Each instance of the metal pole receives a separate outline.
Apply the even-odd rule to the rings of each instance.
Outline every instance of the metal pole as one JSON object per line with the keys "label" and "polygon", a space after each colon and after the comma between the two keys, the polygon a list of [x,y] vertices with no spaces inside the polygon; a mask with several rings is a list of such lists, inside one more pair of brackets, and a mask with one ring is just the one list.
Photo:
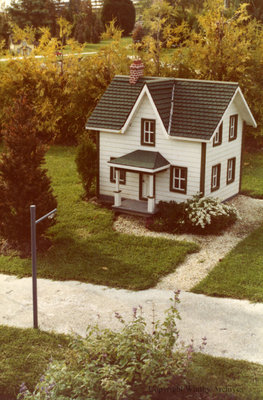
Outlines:
{"label": "metal pole", "polygon": [[37,271],[36,250],[36,206],[31,204],[30,209],[31,233],[31,244],[32,266],[32,279],[33,301],[33,327],[38,330],[38,320],[37,299]]}

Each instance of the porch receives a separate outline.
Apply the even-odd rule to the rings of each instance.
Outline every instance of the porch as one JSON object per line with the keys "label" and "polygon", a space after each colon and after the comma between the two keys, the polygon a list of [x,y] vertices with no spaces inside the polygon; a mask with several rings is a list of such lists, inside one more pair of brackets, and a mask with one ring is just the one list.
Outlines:
{"label": "porch", "polygon": [[[155,196],[155,178],[157,174],[169,168],[171,164],[158,152],[140,150],[136,150],[132,152],[120,157],[112,159],[108,162],[112,168],[112,176],[114,171],[115,180],[114,201],[113,209],[118,210],[122,212],[131,213],[139,215],[151,215],[156,213],[155,209],[156,205]],[[128,199],[122,198],[122,192],[120,188],[120,171],[138,173],[139,175],[139,199]],[[134,197],[138,197],[136,193]]]}
{"label": "porch", "polygon": [[147,201],[134,200],[128,199],[123,199],[120,206],[117,206],[113,205],[112,208],[114,211],[132,215],[145,216],[153,215],[157,212],[157,208],[155,205],[155,208],[153,212],[149,212],[148,209],[148,205]]}

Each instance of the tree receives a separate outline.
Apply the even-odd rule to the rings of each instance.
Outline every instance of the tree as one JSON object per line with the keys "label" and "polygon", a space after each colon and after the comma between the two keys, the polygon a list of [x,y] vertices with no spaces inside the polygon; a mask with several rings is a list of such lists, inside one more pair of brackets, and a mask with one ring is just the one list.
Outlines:
{"label": "tree", "polygon": [[92,5],[90,0],[85,0],[80,2],[79,11],[74,14],[73,22],[74,20],[73,36],[78,42],[82,43],[87,42],[98,43],[100,39],[100,35],[103,29],[101,21],[97,14],[92,11]]}
{"label": "tree", "polygon": [[[108,36],[113,39],[109,45],[96,54],[88,56],[79,56],[82,50],[81,45],[69,37],[62,25],[61,38],[53,38],[47,28],[41,28],[41,35],[38,48],[34,50],[34,54],[18,60],[10,60],[5,64],[5,68],[1,71],[0,92],[1,105],[0,110],[0,131],[8,116],[7,107],[12,105],[17,97],[17,92],[22,89],[27,95],[28,101],[32,106],[37,119],[36,123],[39,137],[44,143],[51,143],[76,144],[79,137],[83,132],[87,118],[115,74],[127,74],[129,66],[128,50],[121,45],[121,32],[114,28]],[[62,56],[66,45],[70,50],[71,54],[66,57]],[[46,56],[41,61],[35,58],[35,54],[40,54]],[[61,43],[64,36],[64,45]],[[55,55],[58,50],[60,55]]]}
{"label": "tree", "polygon": [[[18,97],[13,106],[9,111],[9,120],[5,127],[4,138],[4,150],[0,162],[0,210],[1,214],[0,223],[0,236],[7,240],[9,245],[22,251],[26,251],[30,242],[30,205],[35,204],[38,218],[56,207],[57,203],[52,191],[50,179],[48,178],[46,169],[42,168],[44,162],[45,148],[38,137],[36,127],[36,118],[31,107],[24,96],[22,95]],[[38,242],[50,226],[54,224],[55,220],[45,219],[38,227]]]}
{"label": "tree", "polygon": [[246,4],[242,4],[238,10],[230,17],[225,13],[224,0],[209,0],[206,5],[203,14],[198,16],[199,31],[191,30],[186,38],[176,49],[172,62],[173,68],[170,72],[171,75],[189,78],[218,80],[239,82],[241,88],[246,98],[259,125],[259,131],[263,132],[263,115],[262,111],[263,93],[262,62],[263,64],[263,36],[262,25],[254,19],[249,16]]}
{"label": "tree", "polygon": [[24,28],[28,25],[37,28],[45,26],[49,27],[52,35],[55,35],[56,29],[56,10],[54,2],[51,0],[20,0],[18,1],[12,1],[11,5],[7,10],[8,13],[12,21],[17,24],[20,28]]}
{"label": "tree", "polygon": [[133,29],[135,21],[135,8],[131,0],[105,0],[102,8],[101,15],[101,20],[105,26],[111,21],[115,19],[116,21],[116,25],[119,29],[123,30],[123,35],[128,35]]}
{"label": "tree", "polygon": [[77,166],[77,170],[81,178],[82,182],[85,192],[86,197],[90,197],[90,196],[94,191],[92,187],[95,183],[96,176],[97,172],[97,153],[96,146],[89,136],[86,133],[82,138],[77,150],[76,161]]}

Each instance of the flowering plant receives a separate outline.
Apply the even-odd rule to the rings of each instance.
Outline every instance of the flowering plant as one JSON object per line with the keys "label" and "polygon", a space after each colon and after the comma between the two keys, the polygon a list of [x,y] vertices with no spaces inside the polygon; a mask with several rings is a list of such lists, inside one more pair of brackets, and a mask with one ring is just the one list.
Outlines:
{"label": "flowering plant", "polygon": [[[119,313],[114,314],[122,326],[121,330],[117,332],[107,329],[101,329],[97,326],[88,328],[86,338],[76,337],[71,344],[74,356],[66,362],[52,361],[48,369],[32,393],[23,385],[17,399],[24,400],[70,400],[74,399],[81,400],[121,400],[126,399],[133,400],[150,400],[155,394],[148,389],[156,387],[160,389],[168,388],[175,376],[180,382],[184,383],[187,370],[192,361],[192,357],[194,350],[192,341],[187,347],[178,341],[179,334],[176,325],[176,319],[180,318],[177,308],[179,301],[179,291],[174,293],[171,306],[166,312],[166,316],[163,323],[155,320],[153,307],[152,329],[151,333],[142,314],[142,307],[133,308],[133,320],[127,323]],[[206,338],[203,338],[200,350],[206,345]]]}

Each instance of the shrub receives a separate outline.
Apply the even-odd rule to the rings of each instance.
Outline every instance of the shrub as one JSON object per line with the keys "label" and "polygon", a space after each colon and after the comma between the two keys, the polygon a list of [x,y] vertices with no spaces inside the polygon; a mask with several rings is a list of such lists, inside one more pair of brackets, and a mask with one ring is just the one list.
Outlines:
{"label": "shrub", "polygon": [[167,202],[160,202],[158,205],[158,211],[156,215],[152,220],[148,221],[147,227],[152,230],[157,231],[163,231],[171,233],[191,233],[204,234],[219,233],[235,222],[238,217],[238,213],[235,207],[223,203],[218,199],[210,197],[203,197],[198,194],[185,202],[177,203],[173,201]]}
{"label": "shrub", "polygon": [[124,36],[129,35],[132,31],[134,26],[135,20],[135,8],[133,2],[130,0],[105,0],[102,7],[101,16],[102,23],[106,26],[108,24],[114,19],[116,19],[116,26],[123,31]]}
{"label": "shrub", "polygon": [[[192,359],[193,343],[183,349],[178,347],[178,331],[176,327],[176,318],[180,318],[176,306],[179,301],[178,296],[180,292],[175,292],[173,304],[167,311],[166,318],[162,324],[154,321],[152,333],[147,332],[145,320],[140,309],[133,308],[133,318],[131,322],[125,322],[119,314],[114,313],[123,325],[122,329],[119,333],[108,329],[101,330],[98,326],[88,328],[86,338],[75,338],[71,345],[75,353],[75,357],[67,364],[59,362],[52,362],[42,380],[36,387],[33,393],[28,392],[25,387],[21,389],[22,393],[17,398],[26,400],[41,399],[58,399],[63,400],[75,398],[79,400],[107,400],[126,399],[147,400],[153,398],[153,393],[149,394],[149,387],[156,387],[163,389],[168,388],[173,377],[177,376],[180,383],[184,382],[187,370]],[[206,338],[203,338],[203,345],[206,345]]]}
{"label": "shrub", "polygon": [[75,159],[77,166],[77,170],[82,180],[82,182],[85,192],[86,197],[88,198],[95,193],[94,187],[96,178],[97,170],[97,153],[96,146],[87,133],[81,137],[80,143],[77,149],[76,159]]}
{"label": "shrub", "polygon": [[185,209],[185,217],[186,215],[185,224],[186,228],[192,232],[197,233],[216,233],[220,232],[225,229],[236,221],[238,217],[238,212],[234,206],[222,203],[219,199],[214,198],[210,197],[204,197],[197,195],[191,199],[186,202]]}
{"label": "shrub", "polygon": [[[51,186],[51,182],[47,174],[47,170],[43,168],[45,152],[45,148],[38,137],[38,133],[36,129],[37,123],[32,107],[28,104],[27,100],[24,96],[20,96],[9,111],[9,122],[5,125],[4,140],[4,150],[0,162],[0,235],[7,240],[10,246],[26,253],[29,251],[30,235],[30,205],[36,204],[36,214],[37,219],[53,209],[57,206],[57,202],[53,194]],[[37,231],[39,240],[43,236],[49,227],[55,223],[55,219],[47,219],[39,223]]]}

